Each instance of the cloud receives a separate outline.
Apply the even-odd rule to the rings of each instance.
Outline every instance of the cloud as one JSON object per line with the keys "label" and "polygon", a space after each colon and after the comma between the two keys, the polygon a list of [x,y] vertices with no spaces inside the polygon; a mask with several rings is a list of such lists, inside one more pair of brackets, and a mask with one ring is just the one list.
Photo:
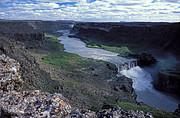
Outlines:
{"label": "cloud", "polygon": [[0,5],[0,17],[6,19],[28,19],[55,20],[68,20],[91,21],[148,21],[146,22],[153,21],[163,21],[176,22],[180,20],[180,16],[179,13],[180,9],[179,2],[178,0],[2,0]]}
{"label": "cloud", "polygon": [[180,3],[180,1],[178,0],[159,0],[157,1],[163,2],[167,2],[176,3]]}

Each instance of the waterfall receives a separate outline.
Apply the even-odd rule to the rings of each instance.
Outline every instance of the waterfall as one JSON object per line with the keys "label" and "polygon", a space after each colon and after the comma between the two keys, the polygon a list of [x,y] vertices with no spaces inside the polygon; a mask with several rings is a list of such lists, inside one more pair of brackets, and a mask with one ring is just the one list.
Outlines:
{"label": "waterfall", "polygon": [[118,70],[118,74],[120,74],[122,70],[128,70],[132,68],[137,66],[137,60],[136,59],[132,59],[132,60],[125,62],[122,64],[118,66],[117,65]]}

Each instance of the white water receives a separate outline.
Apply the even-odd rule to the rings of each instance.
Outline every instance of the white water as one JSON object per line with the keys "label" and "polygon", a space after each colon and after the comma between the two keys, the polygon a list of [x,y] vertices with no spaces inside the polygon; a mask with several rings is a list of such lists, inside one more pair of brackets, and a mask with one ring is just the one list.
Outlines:
{"label": "white water", "polygon": [[123,70],[119,73],[126,76],[127,77],[132,79],[133,81],[133,88],[137,91],[149,91],[153,92],[154,91],[153,86],[151,83],[152,83],[152,78],[150,74],[143,69],[138,66],[135,67],[128,70]]}
{"label": "white water", "polygon": [[[81,39],[75,38],[70,38],[67,36],[69,33],[69,31],[58,31],[65,34],[62,36],[58,38],[62,44],[64,44],[65,51],[68,52],[80,55],[80,56],[85,57],[102,60],[107,61],[113,63],[118,67],[120,67],[118,72],[122,75],[124,75],[127,77],[132,79],[133,81],[133,88],[134,88],[137,95],[137,101],[146,103],[147,104],[152,107],[156,107],[157,108],[166,110],[172,112],[175,110],[180,102],[180,101],[168,96],[161,93],[157,91],[153,88],[152,81],[153,80],[151,76],[148,72],[141,68],[137,66],[136,65],[135,60],[133,59],[127,59],[116,55],[118,55],[119,54],[108,51],[102,49],[92,48],[87,48],[85,43],[80,40]],[[133,67],[135,68],[130,68]]]}
{"label": "white water", "polygon": [[180,100],[178,100],[172,97],[166,95],[154,89],[152,83],[153,78],[152,77],[149,73],[142,68],[141,68],[137,66],[128,70],[122,70],[120,73],[125,76],[132,79],[133,81],[133,88],[134,88],[137,95],[137,101],[139,102],[143,102],[147,104],[152,107],[157,107],[155,108],[163,109],[167,111],[172,112],[176,109],[177,109],[178,105],[180,102]]}

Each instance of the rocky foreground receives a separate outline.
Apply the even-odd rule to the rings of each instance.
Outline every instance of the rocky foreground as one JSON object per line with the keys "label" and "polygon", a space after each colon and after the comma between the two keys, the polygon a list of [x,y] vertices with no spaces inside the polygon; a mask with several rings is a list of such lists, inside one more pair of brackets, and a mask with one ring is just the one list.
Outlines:
{"label": "rocky foreground", "polygon": [[100,111],[96,113],[92,111],[88,110],[78,110],[72,111],[72,109],[69,103],[68,99],[67,99],[62,95],[58,93],[51,94],[47,92],[42,92],[38,90],[17,92],[16,90],[18,90],[22,82],[21,77],[19,74],[20,64],[16,61],[3,54],[4,55],[0,55],[0,70],[0,80],[1,84],[0,91],[0,117],[53,117],[51,118],[60,117],[70,117],[97,118],[110,118],[114,117],[117,118],[121,117],[126,118],[153,118],[153,117],[150,113],[146,113],[142,111],[136,111],[136,112],[132,110],[128,111],[124,111],[119,107],[115,107],[111,109],[107,109],[101,110]]}

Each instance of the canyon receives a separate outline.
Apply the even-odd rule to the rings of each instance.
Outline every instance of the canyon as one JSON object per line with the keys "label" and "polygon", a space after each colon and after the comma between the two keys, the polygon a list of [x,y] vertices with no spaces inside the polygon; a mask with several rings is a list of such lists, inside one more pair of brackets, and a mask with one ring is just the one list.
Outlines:
{"label": "canyon", "polygon": [[[87,42],[86,40],[91,40],[91,43],[97,44],[101,43],[103,45],[122,47],[124,46],[129,48],[129,49],[133,53],[137,55],[136,58],[139,56],[137,54],[147,53],[151,54],[157,58],[159,63],[161,63],[161,65],[159,65],[158,70],[159,71],[156,78],[153,83],[155,88],[161,91],[175,94],[180,97],[179,89],[180,85],[179,66],[179,55],[180,49],[178,45],[180,44],[179,40],[180,38],[180,23],[149,23],[133,22],[131,23],[79,23],[74,26],[72,33],[73,33],[77,34],[72,37],[77,37]],[[166,61],[167,62],[162,64],[161,61]],[[166,63],[170,63],[168,67],[166,66],[167,64]],[[130,53],[128,56],[132,57]],[[172,57],[173,59],[167,60]],[[141,66],[140,64],[142,61],[138,63]],[[170,64],[173,63],[172,65]]]}
{"label": "canyon", "polygon": [[[102,107],[104,103],[111,103],[116,104],[120,102],[128,102],[140,105],[146,105],[143,103],[138,103],[136,100],[136,94],[132,86],[132,80],[124,76],[120,77],[117,77],[118,69],[114,64],[97,60],[77,57],[80,61],[89,60],[82,64],[71,62],[75,64],[75,69],[70,70],[68,63],[60,67],[52,66],[53,62],[48,64],[44,63],[48,58],[48,55],[55,52],[59,54],[66,54],[63,49],[55,46],[58,42],[50,42],[48,39],[52,38],[45,35],[47,34],[60,35],[56,32],[59,30],[71,30],[72,35],[68,37],[78,37],[83,41],[90,40],[94,43],[112,46],[122,47],[120,44],[134,44],[132,45],[125,45],[130,49],[131,53],[126,53],[125,58],[129,58],[129,54],[143,53],[146,52],[150,53],[156,58],[164,59],[166,53],[171,54],[178,60],[179,56],[180,48],[178,47],[180,34],[179,36],[180,27],[179,23],[172,24],[168,23],[89,23],[65,21],[16,21],[0,20],[0,54],[4,54],[16,60],[20,63],[20,72],[22,80],[22,87],[16,91],[18,91],[39,89],[45,91],[51,90],[50,93],[61,93],[66,97],[73,108],[88,109],[98,107]],[[166,68],[159,71],[156,79],[153,84],[156,89],[166,92],[172,93],[179,96],[179,85],[180,80],[179,75],[179,69],[176,64],[174,68]],[[70,56],[74,59],[74,54]]]}

